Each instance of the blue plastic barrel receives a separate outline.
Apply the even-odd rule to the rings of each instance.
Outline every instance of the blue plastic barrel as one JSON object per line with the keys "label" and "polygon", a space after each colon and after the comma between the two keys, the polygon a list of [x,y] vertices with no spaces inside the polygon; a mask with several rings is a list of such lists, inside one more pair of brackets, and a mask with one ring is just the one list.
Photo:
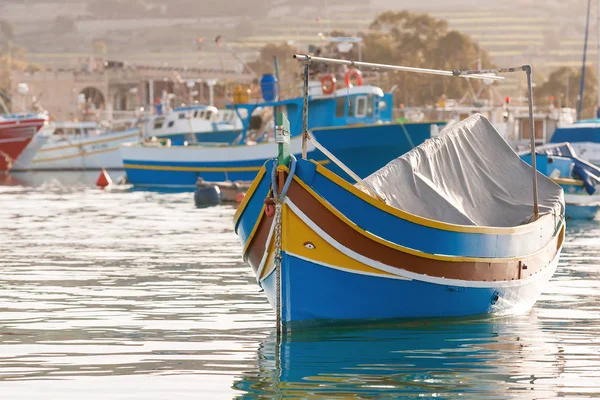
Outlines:
{"label": "blue plastic barrel", "polygon": [[265,101],[275,101],[278,95],[277,84],[277,78],[272,74],[264,74],[261,79],[260,84],[261,88],[262,96]]}

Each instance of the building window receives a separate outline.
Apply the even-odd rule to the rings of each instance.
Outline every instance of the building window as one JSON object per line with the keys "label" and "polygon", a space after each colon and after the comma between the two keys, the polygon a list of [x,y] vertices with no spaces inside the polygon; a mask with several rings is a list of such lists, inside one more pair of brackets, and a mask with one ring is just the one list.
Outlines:
{"label": "building window", "polygon": [[346,97],[340,97],[336,99],[336,111],[335,116],[338,117],[343,117],[346,115],[345,114]]}

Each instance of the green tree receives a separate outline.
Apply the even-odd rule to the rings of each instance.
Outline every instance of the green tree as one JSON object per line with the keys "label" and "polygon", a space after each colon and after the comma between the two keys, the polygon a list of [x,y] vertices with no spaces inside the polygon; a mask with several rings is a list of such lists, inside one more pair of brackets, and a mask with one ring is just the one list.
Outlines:
{"label": "green tree", "polygon": [[[566,107],[577,108],[581,81],[581,69],[577,68],[561,67],[551,72],[547,79],[541,84],[534,86],[534,98],[537,104],[543,105],[552,103],[557,107]],[[582,110],[582,118],[593,118],[596,114],[598,81],[595,69],[591,66],[587,66],[586,71],[584,86]]]}
{"label": "green tree", "polygon": [[296,60],[293,59],[293,55],[298,53],[298,49],[293,45],[288,43],[282,43],[280,44],[268,44],[261,49],[260,54],[257,60],[249,64],[250,68],[258,75],[274,73],[274,57],[277,57],[279,73],[279,85],[282,96],[297,96],[297,88],[300,82],[298,78],[301,67]]}
{"label": "green tree", "polygon": [[[404,11],[397,12],[389,11],[378,15],[370,25],[369,30],[360,34],[363,40],[362,49],[362,57],[364,61],[379,63],[448,70],[459,69],[472,69],[480,65],[484,68],[494,67],[487,52],[479,47],[469,36],[454,30],[448,30],[447,22],[428,15]],[[403,72],[388,71],[377,74],[377,83],[386,90],[397,84],[400,90],[396,94],[396,103],[403,103],[408,106],[420,106],[435,103],[443,95],[449,98],[460,98],[471,90],[485,96],[490,87],[483,86],[484,82],[476,81],[470,82],[463,78],[443,77]],[[291,56],[296,50],[292,45],[265,45],[258,62],[272,65],[272,56],[276,51],[279,56],[281,68],[287,79],[293,76],[289,71],[299,72],[299,64],[291,62]],[[354,46],[348,53],[340,54],[335,43],[324,42],[320,44],[324,56],[343,57],[358,59],[358,46]],[[338,31],[333,31],[326,36],[354,36]],[[328,71],[336,71],[330,65]],[[298,79],[293,87],[298,88]]]}

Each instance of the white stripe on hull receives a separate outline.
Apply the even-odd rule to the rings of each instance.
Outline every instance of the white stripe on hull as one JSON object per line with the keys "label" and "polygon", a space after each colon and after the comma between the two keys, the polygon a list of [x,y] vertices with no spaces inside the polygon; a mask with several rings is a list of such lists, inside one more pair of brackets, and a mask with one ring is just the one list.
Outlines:
{"label": "white stripe on hull", "polygon": [[[120,150],[122,159],[132,161],[157,161],[170,163],[171,162],[220,162],[264,160],[271,158],[277,154],[277,143],[273,142],[261,143],[254,145],[232,146],[192,146],[153,147],[140,145],[139,144],[122,146]],[[291,152],[294,154],[300,154],[302,149],[302,141],[300,135],[291,139]],[[316,148],[309,141],[306,148],[310,152]]]}

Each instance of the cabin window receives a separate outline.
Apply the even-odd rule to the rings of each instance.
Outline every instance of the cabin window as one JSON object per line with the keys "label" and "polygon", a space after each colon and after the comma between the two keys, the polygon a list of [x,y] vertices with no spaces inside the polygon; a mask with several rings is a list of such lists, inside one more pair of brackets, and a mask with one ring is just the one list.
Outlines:
{"label": "cabin window", "polygon": [[202,119],[204,118],[204,113],[205,115],[204,111],[200,111],[199,114],[199,118]]}
{"label": "cabin window", "polygon": [[373,116],[374,110],[374,97],[373,95],[369,95],[367,99],[368,99],[367,104],[367,116]]}
{"label": "cabin window", "polygon": [[179,115],[179,119],[185,119],[185,113],[180,113]]}
{"label": "cabin window", "polygon": [[207,111],[206,114],[206,119],[209,120],[212,114],[212,111]]}
{"label": "cabin window", "polygon": [[358,96],[356,99],[355,113],[353,114],[357,117],[365,117],[367,113],[367,96]]}
{"label": "cabin window", "polygon": [[198,114],[198,113],[197,109],[195,112],[194,110],[193,118],[197,118]]}
{"label": "cabin window", "polygon": [[345,115],[345,109],[346,101],[346,97],[340,97],[336,99],[336,117],[344,117]]}
{"label": "cabin window", "polygon": [[163,125],[163,122],[161,121],[156,121],[154,124],[154,129],[161,129]]}
{"label": "cabin window", "polygon": [[169,121],[168,126],[170,128],[174,126],[175,121]]}

